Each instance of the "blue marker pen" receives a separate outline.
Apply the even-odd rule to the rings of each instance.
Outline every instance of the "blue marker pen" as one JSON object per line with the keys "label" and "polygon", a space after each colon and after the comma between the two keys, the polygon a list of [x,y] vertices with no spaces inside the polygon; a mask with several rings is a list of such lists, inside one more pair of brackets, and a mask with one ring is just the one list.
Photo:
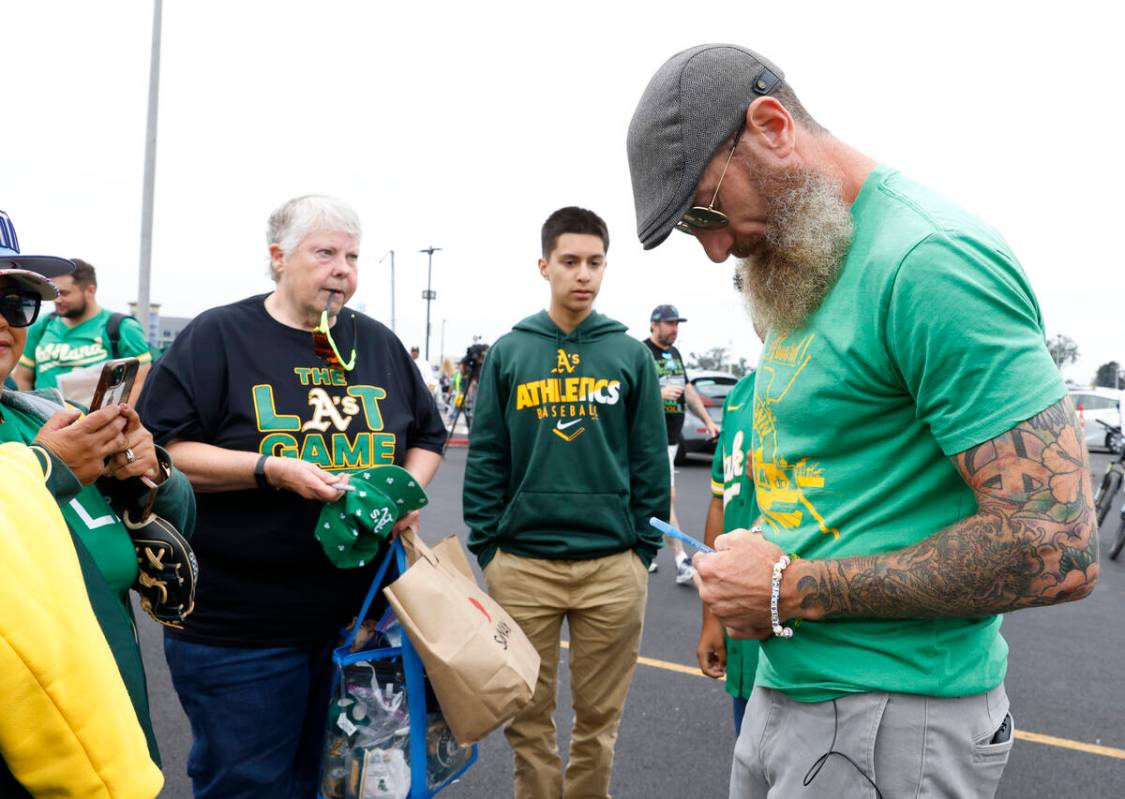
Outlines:
{"label": "blue marker pen", "polygon": [[714,553],[715,550],[698,540],[690,536],[676,528],[655,517],[651,517],[649,521],[650,525],[659,530],[666,535],[679,540],[699,551],[707,553]]}

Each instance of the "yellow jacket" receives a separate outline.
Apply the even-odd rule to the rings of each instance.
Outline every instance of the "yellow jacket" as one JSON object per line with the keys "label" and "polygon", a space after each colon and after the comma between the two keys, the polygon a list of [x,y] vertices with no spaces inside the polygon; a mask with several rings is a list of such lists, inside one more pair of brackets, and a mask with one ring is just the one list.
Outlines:
{"label": "yellow jacket", "polygon": [[144,735],[115,662],[90,604],[70,534],[55,502],[46,489],[38,458],[24,445],[0,443],[0,714],[0,761],[34,797],[87,799],[153,799],[163,786],[163,776],[151,759]]}

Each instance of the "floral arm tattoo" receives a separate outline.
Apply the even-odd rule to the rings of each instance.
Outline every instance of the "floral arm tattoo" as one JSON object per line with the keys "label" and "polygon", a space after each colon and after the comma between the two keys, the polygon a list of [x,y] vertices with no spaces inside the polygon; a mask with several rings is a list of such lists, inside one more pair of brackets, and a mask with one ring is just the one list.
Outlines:
{"label": "floral arm tattoo", "polygon": [[1081,599],[1091,592],[1098,576],[1096,525],[1087,452],[1071,401],[1067,397],[999,437],[953,456],[954,464],[977,498],[978,513],[907,548],[876,556],[805,562],[797,579],[798,616],[821,617],[870,617],[901,618],[978,616]]}

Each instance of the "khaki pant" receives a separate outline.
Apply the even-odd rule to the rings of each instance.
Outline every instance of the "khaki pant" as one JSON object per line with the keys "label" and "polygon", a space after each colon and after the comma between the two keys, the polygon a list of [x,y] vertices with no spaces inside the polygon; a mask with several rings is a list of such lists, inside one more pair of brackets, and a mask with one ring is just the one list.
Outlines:
{"label": "khaki pant", "polygon": [[[498,551],[484,572],[490,593],[520,625],[541,656],[541,667],[533,699],[504,730],[515,756],[515,799],[607,799],[618,727],[639,651],[647,592],[647,569],[631,550],[600,559],[575,561],[524,558]],[[565,617],[569,625],[571,682],[575,720],[564,784],[554,718],[561,626]]]}

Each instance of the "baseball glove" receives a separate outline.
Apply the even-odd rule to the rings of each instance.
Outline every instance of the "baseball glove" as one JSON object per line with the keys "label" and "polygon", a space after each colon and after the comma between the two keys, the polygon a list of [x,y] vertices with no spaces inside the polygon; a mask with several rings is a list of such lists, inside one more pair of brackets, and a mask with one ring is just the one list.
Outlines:
{"label": "baseball glove", "polygon": [[123,520],[133,540],[138,566],[138,577],[132,588],[138,592],[142,609],[157,622],[168,627],[182,628],[184,619],[193,611],[198,569],[197,560],[189,543],[171,523],[147,509],[136,522],[127,509],[123,515]]}

